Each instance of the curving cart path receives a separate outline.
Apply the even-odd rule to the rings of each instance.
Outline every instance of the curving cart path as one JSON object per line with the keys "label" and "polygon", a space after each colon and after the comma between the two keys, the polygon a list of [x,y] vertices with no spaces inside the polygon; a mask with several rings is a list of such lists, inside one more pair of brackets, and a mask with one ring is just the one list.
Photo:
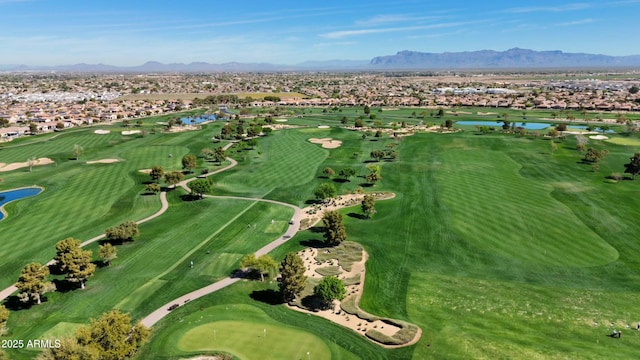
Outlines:
{"label": "curving cart path", "polygon": [[[163,214],[167,211],[169,204],[167,200],[167,196],[165,191],[160,193],[161,208],[155,213],[135,223],[140,224],[147,222],[156,218]],[[0,291],[0,302],[3,301],[12,294],[18,290],[17,286],[13,285]],[[230,164],[207,175],[208,176],[216,174],[227,170],[236,166],[237,162],[231,158],[227,158],[230,162]],[[103,233],[103,234],[96,236],[81,243],[81,248],[103,238],[107,235]],[[180,183],[178,185],[184,187],[187,191],[191,190],[185,185],[190,181],[195,180],[195,178],[191,178]],[[226,150],[235,143],[231,142],[222,147]],[[55,259],[52,259],[44,265],[51,265],[55,263]]]}
{"label": "curving cart path", "polygon": [[[157,309],[141,320],[142,324],[148,327],[152,326],[170,313],[169,307],[175,304],[179,306],[183,305],[191,301],[219,290],[241,280],[241,277],[228,277],[214,283],[181,296],[171,301]],[[294,212],[292,220],[284,234],[255,252],[256,257],[266,254],[286,242],[299,231],[300,223],[303,214],[302,209],[294,205],[273,200],[258,198],[252,198],[233,196],[217,196],[205,195],[205,197],[267,202],[292,208]],[[154,219],[165,213],[169,206],[167,199],[166,192],[160,192],[161,207],[157,212],[144,219],[137,221],[138,225]],[[206,177],[214,175],[227,170],[236,166],[238,162],[230,158],[226,159],[230,161],[229,165],[200,177]],[[14,284],[0,292],[0,301],[2,301],[18,290]],[[192,190],[188,187],[188,183],[198,178],[196,177],[182,181],[176,185],[190,192]],[[105,233],[84,241],[81,245],[83,247],[105,237]],[[225,151],[235,143],[235,142],[231,142],[224,146]],[[47,263],[48,266],[56,262],[53,259]]]}

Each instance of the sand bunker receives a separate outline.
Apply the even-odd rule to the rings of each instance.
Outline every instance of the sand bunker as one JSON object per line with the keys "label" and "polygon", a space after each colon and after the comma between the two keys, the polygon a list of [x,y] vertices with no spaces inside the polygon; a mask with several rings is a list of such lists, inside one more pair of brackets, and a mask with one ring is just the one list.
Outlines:
{"label": "sand bunker", "polygon": [[602,135],[596,135],[592,136],[589,136],[590,139],[599,140],[606,140],[610,139],[606,136]]}
{"label": "sand bunker", "polygon": [[331,127],[327,125],[320,125],[318,126],[317,127],[317,128],[322,129],[327,129]]}
{"label": "sand bunker", "polygon": [[340,147],[342,143],[342,141],[338,140],[334,140],[331,138],[311,138],[308,140],[312,143],[316,144],[320,144],[323,148],[332,149]]}
{"label": "sand bunker", "polygon": [[53,159],[47,158],[39,158],[34,160],[30,165],[30,161],[24,162],[20,162],[12,163],[8,164],[0,162],[0,172],[7,172],[26,167],[40,165],[45,165],[54,163]]}
{"label": "sand bunker", "polygon": [[121,134],[124,135],[131,135],[141,133],[141,130],[130,130],[128,131],[122,131]]}
{"label": "sand bunker", "polygon": [[140,169],[139,171],[140,173],[149,174],[151,173],[152,169]]}
{"label": "sand bunker", "polygon": [[108,134],[111,132],[108,130],[102,130],[98,129],[100,130],[95,130],[94,133],[96,134],[100,134],[105,135],[103,134]]}
{"label": "sand bunker", "polygon": [[108,158],[110,159],[105,159],[90,161],[85,162],[88,164],[105,163],[113,163],[121,161],[118,159]]}
{"label": "sand bunker", "polygon": [[[398,345],[385,345],[370,338],[365,334],[370,330],[375,330],[387,336],[391,337],[395,335],[401,328],[381,318],[374,320],[374,316],[368,315],[369,320],[364,319],[357,315],[347,313],[341,309],[340,301],[335,300],[332,307],[325,310],[309,311],[296,306],[287,305],[290,309],[322,317],[347,328],[384,347],[390,348],[411,345],[417,342],[421,338],[422,331],[419,327],[417,332],[412,340],[404,344]],[[365,264],[368,257],[367,253],[363,249],[361,260],[352,264],[350,271],[346,271],[342,266],[338,265],[339,273],[338,278],[344,280],[348,279],[359,278],[354,284],[346,286],[348,296],[342,301],[354,301],[356,308],[359,308],[359,300],[361,297],[364,289],[365,275]],[[323,277],[316,271],[320,268],[327,267],[333,267],[336,259],[320,262],[317,258],[319,250],[314,248],[308,248],[296,253],[304,261],[305,273],[305,277],[318,279]],[[365,311],[359,310],[364,315]],[[320,250],[326,252],[331,250]]]}
{"label": "sand bunker", "polygon": [[289,120],[287,119],[277,119],[274,121],[279,122],[286,122]]}

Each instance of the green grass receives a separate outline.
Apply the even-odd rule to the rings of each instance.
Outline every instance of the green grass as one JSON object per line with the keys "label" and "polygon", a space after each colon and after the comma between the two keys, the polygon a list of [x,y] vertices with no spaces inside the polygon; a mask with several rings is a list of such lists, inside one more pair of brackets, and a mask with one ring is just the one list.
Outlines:
{"label": "green grass", "polygon": [[[380,162],[382,179],[372,190],[395,192],[396,198],[376,203],[377,214],[370,220],[359,219],[357,207],[343,210],[349,240],[362,244],[369,254],[364,293],[360,305],[366,312],[419,325],[424,332],[418,345],[389,351],[336,324],[271,304],[277,284],[269,277],[266,282],[243,281],[177,309],[154,327],[154,337],[138,358],[178,358],[210,350],[178,350],[176,342],[192,329],[205,323],[194,323],[209,308],[248,306],[258,308],[267,317],[258,319],[244,318],[241,311],[218,312],[205,322],[237,321],[241,327],[252,322],[302,331],[321,340],[335,359],[524,358],[635,358],[640,334],[627,330],[622,340],[608,338],[611,322],[620,330],[639,321],[640,269],[637,211],[640,206],[637,181],[607,182],[606,175],[621,171],[636,147],[593,141],[588,145],[609,150],[598,172],[581,163],[573,136],[558,144],[556,152],[549,154],[549,140],[499,134],[477,135],[472,131],[453,134],[418,134],[398,141],[399,160]],[[85,240],[124,220],[143,218],[160,207],[157,197],[140,195],[147,176],[137,171],[157,164],[179,170],[181,155],[209,147],[221,124],[211,124],[196,132],[124,138],[113,131],[101,138],[88,130],[25,139],[1,150],[3,161],[24,161],[31,156],[51,156],[57,164],[3,173],[2,190],[36,184],[46,188],[40,195],[6,205],[11,216],[0,222],[0,284],[11,284],[28,261],[46,261],[53,256],[55,242],[70,235]],[[12,312],[9,322],[10,338],[34,338],[72,331],[73,326],[58,324],[82,324],[115,306],[127,307],[137,320],[177,296],[227,276],[238,264],[240,257],[273,240],[293,215],[288,208],[248,201],[213,199],[182,201],[180,190],[170,193],[171,209],[161,218],[142,226],[140,239],[119,247],[119,255],[110,268],[101,268],[82,291],[50,293],[42,306]],[[338,128],[342,115],[352,120],[363,111],[355,108],[333,113],[306,110],[303,118],[289,117],[289,123],[313,127],[309,129],[278,131],[260,141],[256,149],[232,154],[241,164],[231,171],[214,176],[216,194],[263,196],[302,205],[313,198],[313,190],[322,182],[333,181],[341,194],[361,186],[370,152],[396,140],[361,140],[361,133]],[[303,231],[271,254],[278,262],[288,251],[297,251],[322,238],[321,233]],[[409,109],[375,112],[385,126],[398,121],[418,122]],[[337,171],[351,165],[358,174],[345,183],[322,177],[322,169],[328,166]],[[311,137],[330,137],[344,141],[340,148],[327,150],[306,141]],[[117,164],[86,165],[84,161],[114,157],[124,160]],[[69,160],[75,142],[86,148],[80,161]],[[527,112],[528,121],[550,116],[549,112]],[[33,352],[11,352],[12,358],[32,358]],[[442,122],[427,115],[425,122]],[[508,116],[519,122],[517,111]],[[316,129],[320,125],[332,125],[331,129]],[[149,119],[142,128],[154,126]]]}
{"label": "green grass", "polygon": [[624,137],[614,137],[607,140],[605,141],[607,142],[619,145],[632,146],[636,147],[640,147],[640,139],[636,138]]}
{"label": "green grass", "polygon": [[[223,320],[205,323],[189,330],[178,340],[177,349],[187,353],[192,352],[221,351],[232,354],[243,359],[265,359],[304,358],[308,352],[313,354],[314,359],[331,359],[330,350],[319,337],[295,328],[287,327],[278,324],[273,321],[266,322],[255,319],[242,321],[234,320]],[[241,310],[249,310],[245,308]]]}

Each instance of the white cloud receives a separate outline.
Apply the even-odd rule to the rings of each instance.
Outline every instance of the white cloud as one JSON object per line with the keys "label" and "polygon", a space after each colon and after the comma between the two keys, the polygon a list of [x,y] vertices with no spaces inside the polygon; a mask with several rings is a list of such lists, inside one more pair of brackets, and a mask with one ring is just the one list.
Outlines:
{"label": "white cloud", "polygon": [[587,9],[593,7],[593,4],[583,3],[574,3],[572,4],[563,5],[557,6],[543,6],[521,7],[517,7],[506,9],[502,12],[509,13],[520,13],[543,12],[564,12],[580,10]]}
{"label": "white cloud", "polygon": [[398,14],[386,14],[384,15],[378,15],[368,19],[356,21],[355,24],[361,26],[372,26],[384,24],[395,23],[410,22],[427,20],[431,19],[432,20],[439,17],[420,17]]}
{"label": "white cloud", "polygon": [[374,34],[397,32],[403,32],[410,31],[453,27],[466,25],[470,23],[456,22],[454,23],[445,23],[428,25],[418,26],[397,27],[364,29],[348,30],[337,31],[321,34],[319,35],[324,38],[337,39],[347,37]]}
{"label": "white cloud", "polygon": [[572,21],[560,23],[559,22],[558,26],[573,26],[586,24],[594,22],[593,21],[593,19],[592,19],[588,18],[590,19],[585,19]]}

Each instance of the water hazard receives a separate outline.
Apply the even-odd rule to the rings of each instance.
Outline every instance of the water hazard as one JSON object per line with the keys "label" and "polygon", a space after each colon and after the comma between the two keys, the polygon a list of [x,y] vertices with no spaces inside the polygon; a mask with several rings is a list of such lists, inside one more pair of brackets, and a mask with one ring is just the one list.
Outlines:
{"label": "water hazard", "polygon": [[[23,188],[0,192],[0,209],[4,208],[4,205],[10,202],[33,196],[39,194],[43,189],[35,187],[31,187],[29,188]],[[5,216],[4,212],[0,210],[0,220],[2,220]]]}

